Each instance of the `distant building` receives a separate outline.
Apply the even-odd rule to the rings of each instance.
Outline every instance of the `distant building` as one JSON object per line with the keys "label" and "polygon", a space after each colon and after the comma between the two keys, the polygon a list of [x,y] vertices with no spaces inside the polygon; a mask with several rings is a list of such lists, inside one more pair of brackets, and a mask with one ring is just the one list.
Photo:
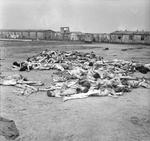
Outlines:
{"label": "distant building", "polygon": [[71,32],[70,35],[70,40],[73,41],[80,41],[81,40],[82,32]]}
{"label": "distant building", "polygon": [[92,43],[94,38],[93,39],[93,34],[91,33],[85,33],[84,36],[84,41],[87,43]]}
{"label": "distant building", "polygon": [[106,43],[110,41],[110,34],[104,33],[94,33],[93,36],[93,42],[102,42],[102,43],[106,42]]}
{"label": "distant building", "polygon": [[115,43],[139,43],[146,44],[150,44],[150,32],[140,31],[128,31],[124,30],[126,31],[116,31],[112,33],[110,33],[110,42]]}
{"label": "distant building", "polygon": [[63,34],[62,33],[58,31],[59,32],[55,32],[55,38],[53,39],[58,40],[60,41],[63,40]]}
{"label": "distant building", "polygon": [[98,33],[94,33],[93,36],[93,42],[99,42],[99,34]]}
{"label": "distant building", "polygon": [[0,38],[1,40],[5,39],[8,40],[12,39],[19,40],[19,39],[24,40],[58,40],[63,41],[61,40],[68,41],[81,41],[89,43],[95,42],[104,43],[135,43],[146,44],[150,44],[150,32],[146,31],[126,31],[128,30],[122,31],[116,31],[109,34],[107,33],[90,33],[74,32],[70,32],[70,31],[69,27],[60,27],[60,31],[58,32],[51,30],[26,30],[8,29],[4,29],[0,30]]}
{"label": "distant building", "polygon": [[70,31],[69,27],[60,27],[60,33],[62,34],[63,40],[70,40]]}
{"label": "distant building", "polygon": [[55,32],[51,30],[18,30],[14,29],[8,30],[2,29],[4,30],[0,30],[0,38],[3,39],[24,39],[39,40],[52,40],[54,38],[55,34]]}

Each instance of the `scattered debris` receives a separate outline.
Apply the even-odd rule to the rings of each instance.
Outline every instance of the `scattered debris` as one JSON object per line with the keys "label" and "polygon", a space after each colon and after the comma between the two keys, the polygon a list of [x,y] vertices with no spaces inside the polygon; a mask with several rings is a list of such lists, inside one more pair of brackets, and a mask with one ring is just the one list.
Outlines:
{"label": "scattered debris", "polygon": [[121,49],[121,51],[126,51],[131,50],[142,49],[144,48],[140,46],[140,47],[129,48]]}
{"label": "scattered debris", "polygon": [[14,121],[12,120],[7,119],[2,117],[0,117],[0,135],[4,136],[7,140],[15,140],[19,135],[19,131],[16,126]]}
{"label": "scattered debris", "polygon": [[109,48],[105,47],[107,48],[102,49],[105,50],[109,50]]}
{"label": "scattered debris", "polygon": [[129,49],[121,49],[121,51],[127,51]]}

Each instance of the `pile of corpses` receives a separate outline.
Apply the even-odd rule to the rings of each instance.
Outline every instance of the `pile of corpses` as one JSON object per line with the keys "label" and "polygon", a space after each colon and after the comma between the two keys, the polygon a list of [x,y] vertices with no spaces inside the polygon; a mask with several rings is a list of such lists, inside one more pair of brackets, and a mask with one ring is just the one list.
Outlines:
{"label": "pile of corpses", "polygon": [[[82,68],[83,67],[74,67],[74,69],[61,72],[57,72],[53,77],[53,85],[51,86],[51,90],[48,90],[47,95],[51,97],[63,97],[64,102],[65,101],[73,99],[78,99],[85,98],[91,96],[108,96],[117,97],[122,95],[126,92],[130,92],[133,88],[143,87],[146,88],[150,88],[150,83],[149,79],[143,78],[138,78],[131,75],[133,70],[129,70],[130,67],[127,65],[127,61],[125,64],[121,61],[113,61],[113,63],[106,63],[102,62],[89,67],[87,70]],[[127,70],[128,67],[128,71]]]}
{"label": "pile of corpses", "polygon": [[72,99],[85,98],[91,96],[111,96],[116,97],[124,94],[124,92],[130,92],[133,88],[142,87],[146,88],[150,88],[150,81],[145,78],[140,78],[134,77],[134,72],[138,71],[144,74],[148,73],[150,70],[150,64],[143,64],[132,62],[134,61],[114,60],[108,61],[99,56],[96,56],[94,52],[89,53],[85,53],[76,51],[52,51],[46,50],[35,56],[29,58],[25,61],[20,63],[16,62],[13,63],[13,68],[17,69],[21,71],[29,71],[33,69],[36,70],[45,70],[54,69],[59,70],[53,76],[53,81],[52,85],[48,89],[46,94],[50,97],[63,97],[64,101]]}
{"label": "pile of corpses", "polygon": [[29,96],[31,94],[39,91],[39,88],[34,87],[37,86],[41,86],[44,84],[40,81],[32,81],[28,80],[21,75],[17,74],[13,74],[15,75],[7,76],[2,76],[1,74],[0,79],[0,85],[7,86],[14,86],[18,88],[19,88],[19,93],[20,95],[24,95]]}
{"label": "pile of corpses", "polygon": [[[66,70],[71,70],[76,66],[84,68],[82,69],[87,69],[91,66],[95,65],[99,63],[106,64],[113,64],[119,67],[121,67],[118,65],[122,65],[126,67],[126,71],[132,71],[137,70],[145,74],[150,71],[150,64],[144,64],[146,65],[140,64],[138,64],[131,62],[121,60],[105,61],[104,62],[103,57],[97,56],[96,56],[94,52],[89,53],[85,53],[77,51],[57,51],[45,50],[42,52],[34,56],[27,58],[27,60],[20,63],[16,62],[17,61],[13,62],[13,69],[15,69],[21,71],[40,70],[44,70],[55,69],[63,71]],[[119,64],[120,63],[122,64]],[[130,70],[131,69],[133,70]]]}

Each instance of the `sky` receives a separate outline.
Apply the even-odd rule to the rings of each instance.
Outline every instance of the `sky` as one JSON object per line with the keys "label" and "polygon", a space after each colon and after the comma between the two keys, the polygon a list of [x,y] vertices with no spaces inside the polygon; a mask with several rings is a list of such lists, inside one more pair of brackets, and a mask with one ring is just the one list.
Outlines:
{"label": "sky", "polygon": [[76,31],[96,33],[107,33],[112,32],[118,30],[145,30],[150,31],[150,0],[0,0],[0,29],[50,29],[55,31],[59,31],[61,26],[69,26],[71,31]]}

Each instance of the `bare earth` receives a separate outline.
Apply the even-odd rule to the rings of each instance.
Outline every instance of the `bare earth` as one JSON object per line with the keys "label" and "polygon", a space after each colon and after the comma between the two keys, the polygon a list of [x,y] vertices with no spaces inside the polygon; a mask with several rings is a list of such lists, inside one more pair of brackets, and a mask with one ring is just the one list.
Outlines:
{"label": "bare earth", "polygon": [[[15,87],[0,86],[1,116],[14,120],[20,132],[20,136],[16,141],[150,141],[150,90],[142,88],[135,89],[131,92],[124,95],[118,98],[104,97],[93,97],[82,99],[63,102],[61,98],[53,98],[47,97],[46,93],[42,92],[39,92],[28,97],[22,96],[18,96],[15,91]],[[29,57],[41,52],[43,49],[62,50],[78,50],[86,52],[94,51],[95,53],[104,57],[104,59],[116,59],[114,58],[139,61],[143,63],[150,63],[150,46],[138,45],[101,44],[88,44],[53,42],[0,42],[0,51],[1,55],[0,59],[0,68],[3,75],[20,74],[32,80],[39,80],[45,83],[46,86],[49,86],[51,82],[51,75],[53,71],[39,71],[23,72],[13,71],[10,69],[13,61],[22,61]],[[140,76],[150,77],[150,72],[146,75],[136,74]],[[4,137],[0,136],[0,141],[5,141]],[[126,51],[121,51],[121,49],[129,49]],[[102,50],[107,47],[110,49],[108,50]]]}

